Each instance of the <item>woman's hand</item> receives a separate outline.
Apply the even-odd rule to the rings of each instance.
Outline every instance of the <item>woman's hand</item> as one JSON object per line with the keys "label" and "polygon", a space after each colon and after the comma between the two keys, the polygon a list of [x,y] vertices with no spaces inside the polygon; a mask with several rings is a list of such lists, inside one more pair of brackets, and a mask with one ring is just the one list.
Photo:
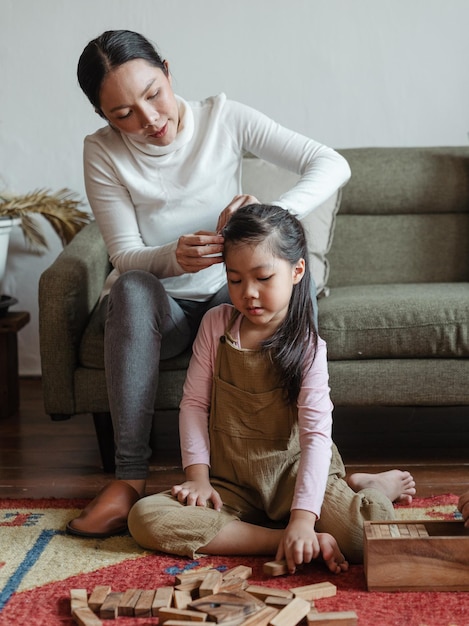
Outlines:
{"label": "woman's hand", "polygon": [[238,209],[249,204],[259,204],[259,201],[254,196],[245,194],[235,196],[228,206],[222,211],[218,219],[217,227],[216,229],[219,234],[223,228],[229,220],[232,214]]}
{"label": "woman's hand", "polygon": [[297,566],[309,562],[321,556],[329,570],[333,573],[339,573],[348,569],[348,565],[335,539],[327,533],[315,533],[314,526],[316,518],[314,514],[303,510],[293,510],[291,514],[290,521],[283,534],[276,556],[276,561],[285,558],[289,573],[293,574]]}
{"label": "woman's hand", "polygon": [[183,270],[188,273],[195,273],[207,268],[214,264],[222,262],[223,241],[223,237],[216,233],[208,231],[198,231],[197,233],[184,235],[179,238],[176,250],[176,257],[177,261]]}
{"label": "woman's hand", "polygon": [[219,511],[222,507],[222,501],[220,496],[210,483],[208,466],[204,464],[195,464],[185,468],[186,481],[181,484],[172,487],[171,493],[180,503],[184,503],[189,506],[207,506],[207,502],[211,502],[215,510]]}

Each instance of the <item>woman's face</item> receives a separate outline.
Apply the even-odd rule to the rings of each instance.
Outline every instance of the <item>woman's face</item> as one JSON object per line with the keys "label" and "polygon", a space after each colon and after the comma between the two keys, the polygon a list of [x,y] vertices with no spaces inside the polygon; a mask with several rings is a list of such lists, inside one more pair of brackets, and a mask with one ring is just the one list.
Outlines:
{"label": "woman's face", "polygon": [[101,87],[100,96],[101,111],[113,127],[137,141],[160,146],[166,146],[172,143],[176,137],[179,120],[178,106],[171,85],[171,77],[168,71],[168,76],[158,67],[153,66],[143,59],[134,59],[123,64],[109,72],[104,79]]}

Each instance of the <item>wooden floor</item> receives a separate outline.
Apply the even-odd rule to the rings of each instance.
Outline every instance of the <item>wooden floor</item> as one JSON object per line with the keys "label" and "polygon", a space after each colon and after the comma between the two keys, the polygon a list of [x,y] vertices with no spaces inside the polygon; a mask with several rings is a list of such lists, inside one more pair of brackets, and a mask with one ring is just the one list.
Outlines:
{"label": "wooden floor", "polygon": [[[45,413],[42,402],[40,379],[20,379],[20,410],[17,415],[0,419],[0,498],[24,498],[61,497],[90,498],[113,477],[102,472],[93,423],[91,416],[77,416],[66,422],[52,422]],[[359,471],[377,472],[397,467],[411,471],[417,482],[418,495],[422,497],[447,493],[460,493],[469,487],[469,454],[466,440],[456,438],[441,445],[429,438],[430,444],[423,446],[418,444],[413,436],[408,438],[408,445],[404,445],[395,437],[389,437],[389,445],[375,444],[365,437],[359,438],[357,444],[356,429],[351,427],[347,435],[347,428],[341,428],[339,446],[348,472]],[[148,482],[147,493],[153,493],[167,488],[179,481],[182,475],[178,455],[173,453],[160,456],[152,462],[150,478]],[[469,419],[466,428],[469,432]]]}

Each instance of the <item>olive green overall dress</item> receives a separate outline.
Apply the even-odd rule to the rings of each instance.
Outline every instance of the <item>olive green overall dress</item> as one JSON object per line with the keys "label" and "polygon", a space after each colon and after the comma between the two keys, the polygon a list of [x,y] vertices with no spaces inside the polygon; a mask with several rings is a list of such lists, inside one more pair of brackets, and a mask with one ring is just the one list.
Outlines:
{"label": "olive green overall dress", "polygon": [[[224,504],[221,511],[214,511],[209,502],[206,507],[184,506],[167,492],[143,498],[134,506],[129,516],[129,528],[136,541],[143,547],[194,558],[200,549],[211,541],[225,525],[234,520],[240,520],[267,527],[282,528],[287,525],[293,496],[300,457],[297,408],[285,402],[275,369],[267,356],[259,351],[238,349],[234,344],[230,331],[235,319],[235,314],[220,341],[215,366],[209,424],[210,450],[210,483],[219,493]],[[368,489],[357,494],[344,482],[345,470],[337,448],[333,446],[328,482],[320,518],[315,525],[317,532],[328,532],[334,536],[346,558],[353,562],[362,561],[363,521],[370,519],[394,519],[393,504],[376,489]]]}

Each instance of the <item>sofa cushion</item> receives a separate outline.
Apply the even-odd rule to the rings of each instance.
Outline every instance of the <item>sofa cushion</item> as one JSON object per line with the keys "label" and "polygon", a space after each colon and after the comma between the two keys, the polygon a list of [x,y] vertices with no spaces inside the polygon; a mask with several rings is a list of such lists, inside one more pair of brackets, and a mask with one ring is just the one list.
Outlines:
{"label": "sofa cushion", "polygon": [[469,235],[469,213],[449,214],[371,215],[342,215],[343,202],[336,220],[333,243],[327,257],[330,263],[330,272],[328,283],[331,290],[338,286],[397,283],[465,282],[469,281],[469,268],[468,255],[461,252],[468,249]]}
{"label": "sofa cushion", "polygon": [[[328,295],[327,282],[329,274],[329,263],[327,259],[327,254],[331,246],[334,232],[336,214],[339,210],[341,197],[341,190],[339,190],[326,201],[302,219],[307,235],[310,254],[310,262],[312,275],[315,282],[318,295]],[[296,184],[299,178],[297,174],[288,171],[258,158],[245,158],[243,162],[243,191],[255,196],[260,202],[267,203],[276,201],[282,194]]]}
{"label": "sofa cushion", "polygon": [[347,160],[351,168],[352,176],[344,191],[341,214],[370,215],[390,215],[432,213],[469,213],[469,150],[467,146],[453,147],[377,147],[344,149],[339,151]]}
{"label": "sofa cushion", "polygon": [[319,332],[328,344],[328,360],[378,359],[397,358],[459,358],[469,356],[469,283],[432,283],[428,284],[402,284],[370,285],[332,288],[329,298],[319,300]]}

